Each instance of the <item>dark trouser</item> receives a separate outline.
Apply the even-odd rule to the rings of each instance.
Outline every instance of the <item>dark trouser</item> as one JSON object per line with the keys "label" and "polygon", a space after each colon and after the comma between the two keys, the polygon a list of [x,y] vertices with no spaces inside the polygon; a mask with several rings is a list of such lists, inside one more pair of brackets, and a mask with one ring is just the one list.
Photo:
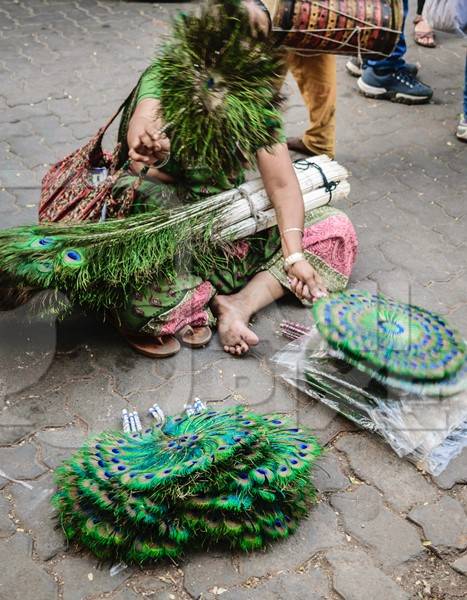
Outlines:
{"label": "dark trouser", "polygon": [[404,57],[407,51],[407,47],[404,33],[406,20],[409,8],[408,4],[408,0],[403,0],[404,16],[401,35],[395,49],[389,57],[379,61],[371,60],[367,61],[368,66],[373,67],[377,73],[383,72],[386,73],[393,71],[397,71],[405,65],[405,61]]}

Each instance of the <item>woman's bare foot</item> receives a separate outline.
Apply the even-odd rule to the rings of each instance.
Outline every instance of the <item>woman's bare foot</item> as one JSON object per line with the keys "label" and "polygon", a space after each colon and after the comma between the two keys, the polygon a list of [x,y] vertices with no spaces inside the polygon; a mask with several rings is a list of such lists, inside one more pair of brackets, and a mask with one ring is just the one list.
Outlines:
{"label": "woman's bare foot", "polygon": [[253,331],[248,326],[252,313],[245,302],[240,296],[240,294],[234,294],[229,296],[217,295],[212,302],[212,307],[218,318],[218,333],[225,352],[231,353],[233,355],[243,355],[253,346],[259,343],[259,339]]}

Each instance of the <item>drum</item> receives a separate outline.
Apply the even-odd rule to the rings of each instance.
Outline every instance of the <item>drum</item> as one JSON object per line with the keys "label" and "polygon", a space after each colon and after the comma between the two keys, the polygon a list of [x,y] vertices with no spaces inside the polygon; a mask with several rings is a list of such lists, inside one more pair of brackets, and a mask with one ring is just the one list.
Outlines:
{"label": "drum", "polygon": [[272,25],[272,35],[277,39],[277,43],[291,51],[303,54],[326,53],[364,56],[368,58],[380,59],[390,55],[398,41],[403,23],[403,15],[402,0],[261,0],[269,13]]}

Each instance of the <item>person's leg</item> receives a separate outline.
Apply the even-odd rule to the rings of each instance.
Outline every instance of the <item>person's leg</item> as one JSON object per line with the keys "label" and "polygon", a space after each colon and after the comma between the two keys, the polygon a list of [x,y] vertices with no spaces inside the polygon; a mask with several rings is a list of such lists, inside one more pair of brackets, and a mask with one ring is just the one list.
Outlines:
{"label": "person's leg", "polygon": [[462,141],[467,142],[467,53],[466,51],[465,74],[464,88],[463,107],[463,114],[461,115],[456,134],[458,138]]}
{"label": "person's leg", "polygon": [[391,55],[388,57],[379,61],[371,60],[366,61],[366,65],[367,65],[374,69],[376,73],[381,73],[400,70],[405,64],[405,55],[407,51],[407,46],[405,38],[405,26],[409,8],[408,0],[403,0],[404,18],[403,16],[402,32],[398,42]]}
{"label": "person's leg", "polygon": [[[283,253],[278,249],[262,266],[262,270],[258,273],[237,293],[230,295],[217,295],[210,304],[218,317],[218,332],[225,351],[240,355],[258,343],[258,337],[247,327],[252,315],[283,296],[290,287],[283,265]],[[355,230],[349,218],[341,211],[332,207],[326,206],[313,210],[307,217],[303,240],[304,253],[307,259],[320,276],[329,291],[337,291],[346,288],[356,257],[357,249],[357,238]]]}
{"label": "person's leg", "polygon": [[393,52],[389,57],[378,61],[370,60],[365,63],[361,76],[358,81],[358,87],[364,95],[372,98],[385,99],[408,104],[419,104],[428,102],[434,93],[431,87],[418,80],[414,74],[412,68],[407,68],[405,57],[407,48],[404,34],[404,30],[408,9],[408,0],[404,0],[404,16],[401,36]]}
{"label": "person's leg", "polygon": [[248,326],[251,317],[260,310],[283,296],[286,291],[275,277],[267,271],[261,271],[250,280],[245,287],[235,294],[226,296],[222,295],[215,296],[211,304],[212,308],[218,319],[218,333],[225,351],[234,354],[241,355],[246,353],[251,347],[256,345],[259,340],[255,333]]}
{"label": "person's leg", "polygon": [[418,0],[416,16],[414,20],[414,40],[418,45],[429,48],[433,48],[436,47],[435,38],[433,30],[429,23],[423,18],[423,9],[425,4],[425,0]]}
{"label": "person's leg", "polygon": [[300,149],[300,143],[293,145],[295,140],[288,140],[289,149],[307,152],[313,154],[326,154],[333,157],[335,153],[335,121],[336,99],[336,56],[324,54],[308,56],[300,56],[294,53],[288,53],[288,65],[297,83],[309,113],[309,126],[300,141],[305,146]]}

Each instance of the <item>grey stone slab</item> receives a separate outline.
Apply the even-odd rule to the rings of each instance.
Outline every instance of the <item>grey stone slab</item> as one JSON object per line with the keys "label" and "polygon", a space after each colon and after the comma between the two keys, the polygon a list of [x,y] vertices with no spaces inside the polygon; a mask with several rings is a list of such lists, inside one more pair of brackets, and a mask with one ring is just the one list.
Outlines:
{"label": "grey stone slab", "polygon": [[342,518],[346,532],[362,543],[371,548],[377,561],[387,567],[394,567],[422,554],[424,550],[416,531],[408,522],[396,515],[384,506],[382,497],[375,489],[365,485],[360,485],[353,491],[336,494],[331,499],[332,506],[338,511]]}
{"label": "grey stone slab", "polygon": [[451,564],[452,568],[463,575],[467,576],[467,555],[465,555],[457,559]]}
{"label": "grey stone slab", "polygon": [[153,568],[145,571],[145,574],[132,579],[131,584],[136,593],[141,597],[156,598],[162,600],[173,600],[182,597],[175,582],[179,583],[180,579],[180,571],[177,572],[175,567],[171,568],[164,564],[159,565],[155,564]]}
{"label": "grey stone slab", "polygon": [[111,577],[110,572],[110,568],[108,564],[102,565],[102,569],[97,567],[97,560],[86,555],[80,557],[67,556],[63,560],[53,567],[54,573],[64,582],[63,589],[63,600],[83,600],[113,591],[117,588],[133,574],[133,570],[128,568]]}
{"label": "grey stone slab", "polygon": [[410,596],[392,580],[378,568],[373,565],[370,556],[360,550],[354,549],[340,549],[328,551],[326,557],[332,568],[333,589],[345,600],[366,600],[370,598],[381,598],[385,600],[409,600]]}
{"label": "grey stone slab", "polygon": [[[37,462],[36,457],[36,449],[32,443],[23,443],[17,446],[0,448],[0,461],[1,469],[8,477],[19,480],[32,480],[36,478],[40,475],[46,472],[46,469]],[[8,480],[0,476],[0,488],[7,484]]]}
{"label": "grey stone slab", "polygon": [[287,386],[278,378],[271,377],[271,372],[255,356],[249,356],[241,359],[226,358],[216,363],[215,368],[219,371],[222,384],[241,402],[246,403],[249,407],[262,413],[271,412],[291,412],[295,410],[295,401],[293,395],[289,394]]}
{"label": "grey stone slab", "polygon": [[338,458],[332,450],[325,452],[324,457],[321,457],[315,466],[312,477],[313,482],[317,490],[322,493],[333,492],[339,491],[347,488],[350,484],[349,478],[344,473]]}
{"label": "grey stone slab", "polygon": [[448,496],[443,496],[437,503],[420,506],[413,509],[409,514],[410,519],[422,527],[425,537],[439,551],[462,550],[467,549],[467,514],[461,504],[456,500]]}
{"label": "grey stone slab", "polygon": [[301,393],[297,405],[296,414],[297,422],[299,425],[308,427],[313,433],[321,444],[325,445],[335,438],[339,433],[343,432],[356,430],[357,426],[350,421],[337,414],[335,411],[326,405]]}
{"label": "grey stone slab", "polygon": [[237,585],[247,578],[238,572],[235,568],[230,555],[228,554],[203,553],[186,557],[186,562],[183,567],[184,575],[184,586],[186,590],[192,597],[197,598],[203,594],[216,587],[221,588],[229,588]]}
{"label": "grey stone slab", "polygon": [[359,478],[381,490],[387,501],[393,505],[397,510],[406,511],[416,504],[435,501],[437,497],[436,488],[431,484],[418,472],[414,466],[405,460],[399,458],[384,442],[369,435],[361,433],[357,435],[347,435],[340,438],[336,443],[336,448],[345,453],[349,461],[351,468]]}
{"label": "grey stone slab", "polygon": [[344,539],[338,528],[336,515],[329,506],[322,501],[312,509],[308,518],[303,521],[294,535],[283,541],[275,543],[271,548],[266,551],[252,553],[246,556],[242,555],[239,559],[239,572],[246,579],[250,577],[261,577],[288,569],[296,568],[314,556],[317,552],[341,545]]}
{"label": "grey stone slab", "polygon": [[41,560],[49,560],[66,547],[67,543],[62,531],[57,526],[56,513],[50,502],[52,496],[55,491],[52,474],[48,474],[32,483],[32,489],[16,484],[10,487],[16,514],[22,526],[31,531],[32,536],[35,542],[35,551]]}
{"label": "grey stone slab", "polygon": [[225,600],[325,600],[329,600],[329,584],[326,576],[323,570],[319,568],[313,568],[309,572],[303,573],[286,573],[273,578],[254,587],[248,588],[236,588],[223,593],[220,596]]}
{"label": "grey stone slab", "polygon": [[58,429],[49,429],[39,432],[34,436],[41,449],[41,461],[52,469],[56,469],[63,461],[71,456],[73,452],[81,446],[86,438],[86,433],[73,424],[64,428]]}
{"label": "grey stone slab", "polygon": [[16,528],[12,520],[9,516],[9,512],[11,511],[11,506],[8,500],[4,497],[0,495],[0,538],[9,537],[15,532]]}
{"label": "grey stone slab", "polygon": [[0,541],[0,563],[2,567],[2,576],[0,580],[0,598],[7,600],[25,600],[33,596],[35,600],[54,600],[58,598],[58,591],[56,582],[48,575],[40,565],[32,560],[32,539],[24,533],[17,533],[11,537]]}
{"label": "grey stone slab", "polygon": [[447,467],[441,474],[434,478],[435,483],[440,487],[444,489],[450,489],[457,484],[467,484],[467,448],[465,448],[458,456],[451,460]]}

